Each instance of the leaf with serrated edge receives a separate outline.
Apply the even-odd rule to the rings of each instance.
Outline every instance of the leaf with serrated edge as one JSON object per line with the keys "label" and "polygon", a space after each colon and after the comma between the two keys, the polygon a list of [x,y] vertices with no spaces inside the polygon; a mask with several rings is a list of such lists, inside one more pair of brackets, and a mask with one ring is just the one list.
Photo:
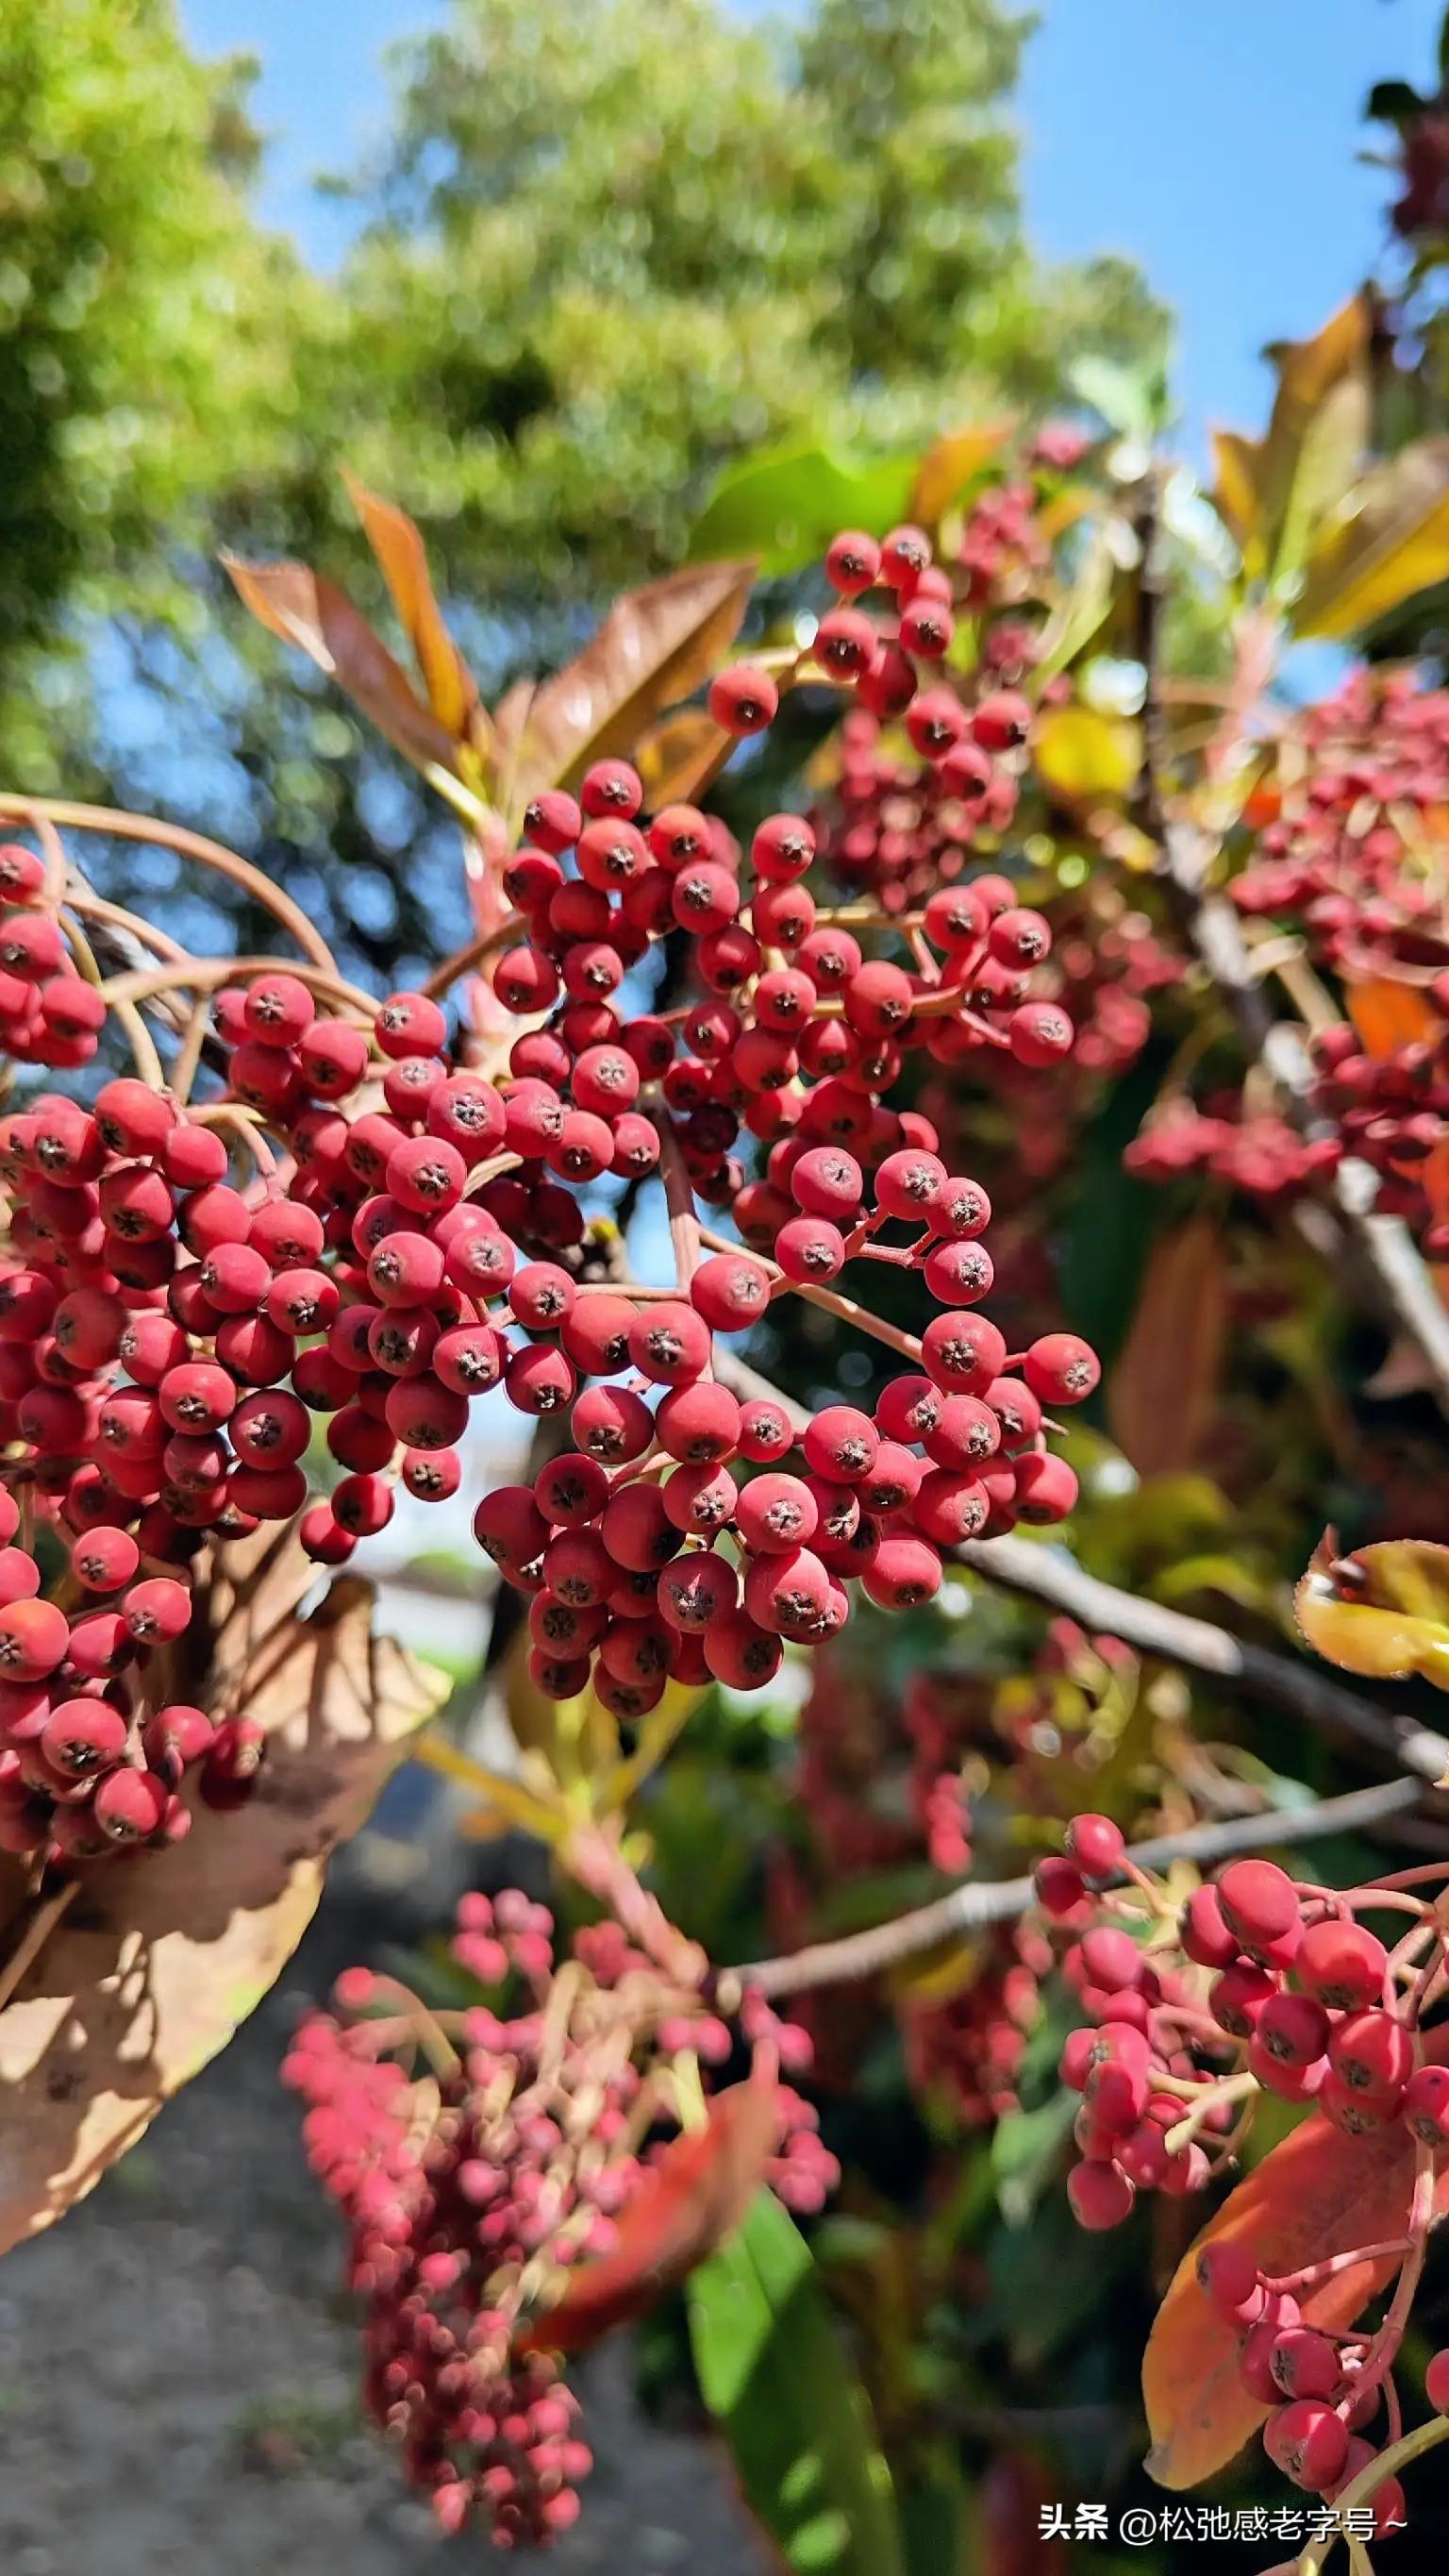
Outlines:
{"label": "leaf with serrated edge", "polygon": [[418,696],[403,670],[340,586],[297,561],[250,564],[224,552],[221,559],[242,601],[270,633],[302,650],[366,714],[390,742],[416,767],[455,768],[455,740]]}
{"label": "leaf with serrated edge", "polygon": [[[1358,2137],[1346,2135],[1312,2112],[1230,2195],[1182,2260],[1156,2318],[1144,2357],[1142,2390],[1153,2447],[1147,2466],[1158,2483],[1175,2491],[1193,2486],[1220,2470],[1250,2438],[1269,2412],[1250,2397],[1238,2375],[1238,2334],[1213,2308],[1196,2277],[1196,2258],[1209,2243],[1242,2242],[1270,2275],[1288,2274],[1332,2255],[1402,2236],[1409,2213],[1415,2172],[1414,2139],[1398,2124]],[[1393,2257],[1352,2266],[1309,2291],[1302,2301],[1305,2320],[1333,2332],[1344,2332],[1395,2272]],[[1426,2056],[1437,2064],[1449,2057],[1449,2029],[1426,2035]],[[1441,2216],[1449,2203],[1448,2167],[1436,2185],[1436,2210]]]}
{"label": "leaf with serrated edge", "polygon": [[[288,1534],[221,1550],[167,1688],[218,1713],[247,1713],[268,1729],[268,1756],[250,1802],[229,1814],[197,1807],[192,1831],[179,1846],[92,1865],[77,1897],[0,2014],[0,2251],[54,2223],[138,2139],[165,2102],[218,2052],[277,1979],[316,1909],[329,1853],[364,1821],[409,1735],[446,1696],[447,1683],[371,1632],[372,1588],[353,1576],[336,1577],[308,1618],[296,1614],[317,1573]],[[0,1882],[7,1915],[20,1899],[20,1870],[7,1861]],[[205,1675],[196,1668],[194,1648],[204,1636],[213,1642]]]}
{"label": "leaf with serrated edge", "polygon": [[456,743],[471,737],[479,714],[477,687],[444,623],[432,586],[423,539],[417,525],[401,508],[370,491],[346,468],[343,477],[406,633],[410,638],[433,714]]}
{"label": "leaf with serrated edge", "polygon": [[[1410,1539],[1373,1543],[1340,1560],[1332,1531],[1326,1532],[1294,1594],[1295,1617],[1308,1644],[1327,1660],[1363,1676],[1395,1679],[1418,1673],[1439,1688],[1449,1689],[1449,1545]],[[1333,1569],[1342,1562],[1354,1570],[1349,1578],[1338,1577]]]}
{"label": "leaf with serrated edge", "polygon": [[512,782],[513,804],[520,813],[544,787],[571,785],[594,760],[631,750],[643,727],[662,710],[686,698],[717,669],[739,629],[750,594],[754,567],[746,561],[690,566],[616,600],[593,639],[573,662],[536,690],[523,725]]}

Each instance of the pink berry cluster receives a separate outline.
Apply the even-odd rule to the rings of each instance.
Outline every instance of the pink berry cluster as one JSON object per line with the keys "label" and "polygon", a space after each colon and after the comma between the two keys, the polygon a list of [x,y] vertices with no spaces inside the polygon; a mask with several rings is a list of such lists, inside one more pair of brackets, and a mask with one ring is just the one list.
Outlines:
{"label": "pink berry cluster", "polygon": [[[1433,2177],[1449,2160],[1449,2071],[1439,2030],[1424,2027],[1442,1955],[1433,1867],[1340,1892],[1298,1881],[1267,1859],[1235,1860],[1181,1903],[1125,1858],[1121,1832],[1105,1818],[1086,1814],[1069,1825],[1064,1855],[1039,1864],[1036,1884],[1045,1915],[1071,1937],[1062,1965],[1087,2020],[1068,2037],[1062,2060],[1063,2080],[1082,2096],[1074,2130],[1080,2155],[1067,2186],[1077,2220],[1091,2230],[1119,2225],[1141,2191],[1193,2192],[1226,2166],[1262,2092],[1311,2109],[1349,2139],[1401,2127],[1422,2176],[1397,2264],[1411,2294],[1433,2210]],[[1250,2395],[1273,2410],[1263,2436],[1271,2458],[1303,2488],[1333,2496],[1375,2456],[1367,2434],[1382,2414],[1381,2442],[1400,2421],[1392,2375],[1408,2312],[1396,2299],[1381,2329],[1330,2335],[1304,2314],[1310,2288],[1359,2257],[1343,2248],[1291,2279],[1264,2279],[1249,2246],[1231,2238],[1205,2246],[1201,2276],[1215,2307],[1241,2330],[1240,2374]],[[1389,1904],[1403,1927],[1391,1949],[1361,1918]],[[1400,2500],[1390,2485],[1379,2503],[1385,2523]]]}
{"label": "pink berry cluster", "polygon": [[1443,810],[1449,801],[1449,692],[1425,688],[1414,671],[1358,669],[1333,696],[1300,717],[1283,746],[1275,773],[1249,805],[1248,820],[1260,824],[1252,857],[1230,884],[1233,899],[1245,916],[1283,919],[1302,930],[1318,963],[1342,975],[1442,970],[1449,962],[1442,896],[1423,855],[1442,827]]}
{"label": "pink berry cluster", "polygon": [[[1248,1115],[1224,1115],[1198,1109],[1186,1100],[1175,1100],[1160,1110],[1123,1152],[1124,1167],[1141,1179],[1162,1185],[1190,1173],[1203,1172],[1266,1204],[1296,1196],[1321,1184],[1342,1162],[1345,1146],[1339,1135],[1305,1136],[1270,1110]],[[1223,1106],[1236,1111],[1240,1104],[1231,1101]]]}
{"label": "pink berry cluster", "polygon": [[[549,2543],[573,2524],[591,2461],[574,2395],[548,2342],[548,2311],[579,2268],[619,2249],[620,2225],[648,2179],[657,2141],[677,2117],[685,2062],[712,2082],[743,2035],[799,2069],[809,2057],[803,2034],[748,1993],[734,2028],[707,2001],[705,1973],[681,1980],[677,1935],[662,1960],[609,1919],[581,1933],[568,1966],[556,1973],[553,1916],[519,1891],[463,1899],[452,1948],[456,1963],[490,1992],[491,2001],[433,2014],[399,1982],[359,1967],[339,1979],[330,2013],[313,2013],[299,2029],[283,2073],[306,2105],[302,2134],[309,2160],[348,2225],[348,2285],[364,2306],[365,2397],[374,2420],[399,2445],[404,2469],[448,2533],[477,2522],[499,2547]],[[794,2208],[818,2210],[837,2177],[809,2104],[786,2083],[776,2086],[777,2139],[762,2175]]]}

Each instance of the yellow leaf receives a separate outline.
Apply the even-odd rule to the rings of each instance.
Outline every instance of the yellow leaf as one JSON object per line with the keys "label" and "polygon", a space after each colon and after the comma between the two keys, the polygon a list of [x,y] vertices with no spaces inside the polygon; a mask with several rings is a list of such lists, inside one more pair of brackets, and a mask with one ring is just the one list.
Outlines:
{"label": "yellow leaf", "polygon": [[1043,711],[1033,726],[1031,750],[1036,772],[1048,792],[1064,804],[1079,806],[1124,800],[1138,776],[1142,756],[1140,727],[1135,721],[1106,715],[1081,705]]}
{"label": "yellow leaf", "polygon": [[1250,578],[1262,569],[1260,468],[1261,445],[1236,432],[1216,430],[1210,434],[1217,480],[1212,496],[1215,507],[1240,550]]}
{"label": "yellow leaf", "polygon": [[1295,1614],[1301,1633],[1319,1655],[1347,1670],[1376,1678],[1401,1678],[1418,1673],[1440,1689],[1449,1689],[1449,1545],[1412,1539],[1374,1543],[1345,1558],[1338,1554],[1334,1532],[1327,1531],[1295,1592]]}
{"label": "yellow leaf", "polygon": [[1361,291],[1345,303],[1312,339],[1281,345],[1272,352],[1279,382],[1259,465],[1263,537],[1270,573],[1279,578],[1299,571],[1313,525],[1343,495],[1368,434],[1367,361],[1372,319],[1368,297]]}
{"label": "yellow leaf", "polygon": [[1408,599],[1449,577],[1449,438],[1419,440],[1362,478],[1310,554],[1302,593],[1291,614],[1295,633],[1339,639],[1358,634]]}
{"label": "yellow leaf", "polygon": [[1225,1239],[1220,1225],[1200,1215],[1159,1240],[1149,1261],[1127,1342],[1109,1378],[1106,1413],[1114,1438],[1143,1478],[1193,1469],[1218,1403],[1228,1312]]}
{"label": "yellow leaf", "polygon": [[[48,2226],[84,2195],[143,2132],[167,2100],[224,2046],[276,1980],[315,1911],[331,1849],[361,1825],[407,1739],[446,1694],[446,1684],[371,1630],[372,1588],[353,1576],[338,1576],[307,1618],[297,1612],[317,1573],[289,1533],[219,1549],[202,1577],[192,1627],[171,1658],[165,1691],[221,1714],[244,1712],[266,1727],[269,1752],[250,1801],[230,1814],[197,1807],[191,1832],[179,1845],[87,1870],[81,1891],[0,2012],[0,2088],[7,2106],[0,2174],[0,2251]],[[0,1896],[19,1897],[19,1865],[0,1864]]]}
{"label": "yellow leaf", "polygon": [[400,508],[368,490],[348,469],[343,476],[401,621],[411,641],[432,710],[455,743],[471,737],[479,710],[477,688],[443,621],[431,583],[422,536],[413,520]]}
{"label": "yellow leaf", "polygon": [[497,1833],[512,1827],[546,1841],[557,1840],[571,1821],[562,1794],[553,1804],[515,1781],[481,1764],[441,1734],[424,1733],[415,1748],[415,1758],[429,1768],[478,1794],[485,1804],[462,1821],[474,1833]]}
{"label": "yellow leaf", "polygon": [[927,449],[918,468],[908,507],[908,517],[933,531],[968,483],[1000,453],[1016,426],[1014,417],[943,434]]}
{"label": "yellow leaf", "polygon": [[635,764],[646,790],[645,804],[653,814],[671,804],[696,802],[726,763],[734,747],[734,738],[702,708],[685,708],[661,720],[641,738],[635,749]]}

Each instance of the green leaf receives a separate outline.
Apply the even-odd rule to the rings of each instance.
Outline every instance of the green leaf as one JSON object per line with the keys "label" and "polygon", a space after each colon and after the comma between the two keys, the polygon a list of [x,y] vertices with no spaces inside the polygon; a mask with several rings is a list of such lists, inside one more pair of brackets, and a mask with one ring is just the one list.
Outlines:
{"label": "green leaf", "polygon": [[1161,421],[1162,389],[1154,385],[1147,372],[1090,353],[1076,360],[1068,370],[1068,383],[1079,399],[1097,411],[1110,428],[1121,435],[1149,442]]}
{"label": "green leaf", "polygon": [[1368,95],[1364,112],[1367,119],[1396,123],[1412,120],[1422,113],[1426,103],[1409,83],[1400,79],[1390,79],[1375,83]]}
{"label": "green leaf", "polygon": [[823,553],[838,530],[851,525],[880,536],[907,514],[917,462],[906,456],[867,463],[837,456],[813,444],[793,444],[764,452],[724,472],[691,535],[688,559],[699,562],[721,554],[753,556],[764,574],[780,574],[800,567]]}
{"label": "green leaf", "polygon": [[778,2201],[761,2191],[737,2233],[692,2274],[687,2289],[692,2347],[704,2401],[729,2441],[746,2500],[778,2547],[791,2576],[905,2576],[892,2485],[864,2389],[843,2360],[809,2248]]}

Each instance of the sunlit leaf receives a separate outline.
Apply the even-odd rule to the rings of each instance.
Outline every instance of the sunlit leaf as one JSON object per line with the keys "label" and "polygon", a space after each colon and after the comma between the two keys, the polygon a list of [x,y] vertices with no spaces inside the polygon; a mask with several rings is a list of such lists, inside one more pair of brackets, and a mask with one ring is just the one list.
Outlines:
{"label": "sunlit leaf", "polygon": [[1376,976],[1362,980],[1346,979],[1346,997],[1349,1014],[1364,1051],[1373,1058],[1391,1057],[1401,1048],[1436,1033],[1442,1024],[1423,991],[1394,979]]}
{"label": "sunlit leaf", "polygon": [[[1415,2141],[1399,2124],[1359,2137],[1347,2135],[1312,2113],[1232,2193],[1183,2258],[1156,2319],[1143,2361],[1143,2393],[1152,2445],[1148,2466],[1158,2483],[1174,2490],[1195,2486],[1221,2469],[1252,2435],[1269,2411],[1250,2398],[1239,2376],[1238,2334],[1215,2311],[1196,2278],[1196,2257],[1207,2244],[1232,2241],[1248,2245],[1264,2272],[1282,2276],[1340,2252],[1393,2239],[1405,2232],[1415,2176]],[[1346,2331],[1395,2270],[1393,2257],[1380,2262],[1352,2264],[1302,2297],[1305,2319],[1332,2332]],[[1449,2030],[1428,2033],[1425,2052],[1434,2063],[1449,2058]],[[1436,2185],[1437,2212],[1449,2209],[1448,2167]]]}
{"label": "sunlit leaf", "polygon": [[1439,1687],[1449,1689],[1449,1546],[1431,1541],[1404,1539],[1374,1543],[1344,1558],[1338,1554],[1333,1531],[1327,1531],[1294,1594],[1295,1617],[1306,1640],[1325,1659],[1357,1674],[1394,1679],[1417,1673]]}
{"label": "sunlit leaf", "polygon": [[1213,501],[1245,559],[1245,567],[1253,574],[1261,569],[1259,464],[1261,455],[1257,443],[1236,432],[1215,429],[1210,436],[1216,474]]}
{"label": "sunlit leaf", "polygon": [[1222,1226],[1212,1218],[1202,1214],[1158,1239],[1149,1261],[1125,1346],[1107,1381],[1107,1417],[1114,1437],[1142,1478],[1188,1470],[1195,1465],[1219,1397],[1228,1315],[1226,1242]]}
{"label": "sunlit leaf", "polygon": [[781,574],[821,557],[838,530],[853,526],[878,536],[906,517],[916,471],[915,460],[906,456],[865,463],[837,456],[817,445],[799,442],[765,452],[725,471],[692,532],[689,553],[694,562],[722,555],[751,555],[765,574]]}
{"label": "sunlit leaf", "polygon": [[[317,1574],[293,1539],[272,1535],[219,1551],[170,1687],[217,1713],[245,1712],[268,1728],[269,1752],[250,1802],[229,1814],[198,1806],[190,1835],[174,1848],[89,1868],[81,1892],[0,2014],[0,2087],[6,2103],[0,2169],[0,2251],[54,2223],[145,2130],[165,2102],[224,2046],[276,1980],[315,1911],[330,1851],[362,1823],[409,1737],[445,1695],[446,1685],[372,1630],[372,1588],[353,1576],[336,1577],[310,1616],[296,1615]],[[19,1901],[21,1871],[7,1860],[0,1881],[8,1914]]]}
{"label": "sunlit leaf", "polygon": [[904,515],[932,531],[974,478],[1000,455],[1015,427],[1013,417],[944,434],[933,442],[920,461]]}
{"label": "sunlit leaf", "polygon": [[1308,559],[1302,592],[1292,608],[1293,630],[1300,635],[1339,638],[1355,636],[1418,593],[1449,577],[1449,438],[1419,440],[1367,474],[1350,495],[1342,512],[1323,530]]}
{"label": "sunlit leaf", "polygon": [[775,2079],[758,2067],[748,2080],[712,2097],[704,2126],[681,2134],[665,2148],[617,2222],[616,2242],[608,2253],[576,2266],[567,2276],[561,2297],[518,2339],[517,2348],[572,2352],[585,2349],[614,2327],[645,2312],[700,2264],[739,2224],[754,2199],[778,2136],[780,2117]]}
{"label": "sunlit leaf", "polygon": [[[690,2279],[688,2294],[692,2348],[704,2401],[728,2440],[745,2498],[794,2576],[905,2576],[891,2482],[865,2391],[845,2362],[808,2246],[774,2197],[760,2192],[738,2230]],[[936,2576],[951,2576],[950,2564],[937,2561]]]}
{"label": "sunlit leaf", "polygon": [[1373,318],[1367,296],[1360,292],[1338,309],[1318,333],[1305,341],[1285,343],[1271,351],[1279,380],[1267,433],[1259,451],[1258,468],[1262,523],[1269,573],[1278,582],[1299,572],[1314,524],[1344,492],[1368,435],[1367,358]]}
{"label": "sunlit leaf", "polygon": [[400,508],[368,490],[351,472],[344,469],[345,481],[404,628],[411,640],[432,711],[455,743],[474,735],[481,713],[476,685],[445,625],[432,587],[422,536],[413,520]]}
{"label": "sunlit leaf", "polygon": [[417,695],[404,671],[337,583],[296,561],[254,565],[224,553],[221,560],[243,602],[271,633],[302,650],[375,723],[384,736],[416,766],[452,769],[455,759],[454,738]]}
{"label": "sunlit leaf", "polygon": [[658,713],[688,697],[718,667],[736,636],[749,598],[754,568],[748,561],[701,563],[617,598],[595,636],[576,659],[535,691],[524,717],[513,768],[513,803],[519,810],[545,786],[572,784],[590,763],[610,754],[631,751],[641,731]]}
{"label": "sunlit leaf", "polygon": [[1035,770],[1050,794],[1066,805],[1081,806],[1124,800],[1137,778],[1142,754],[1141,728],[1134,720],[1102,714],[1088,707],[1077,705],[1045,710],[1034,723],[1031,748]]}

